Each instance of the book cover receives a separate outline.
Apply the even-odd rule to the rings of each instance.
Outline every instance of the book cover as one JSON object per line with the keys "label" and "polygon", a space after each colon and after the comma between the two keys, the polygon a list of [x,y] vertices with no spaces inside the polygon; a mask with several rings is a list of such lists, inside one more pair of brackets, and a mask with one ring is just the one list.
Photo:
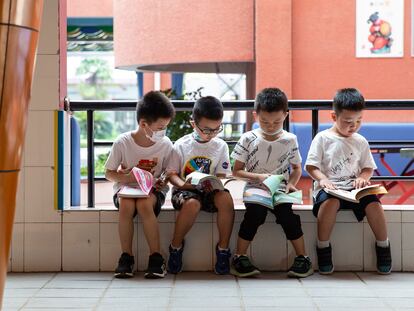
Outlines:
{"label": "book cover", "polygon": [[360,199],[368,195],[375,194],[375,195],[380,194],[385,194],[389,192],[381,185],[375,184],[373,185],[365,186],[365,187],[348,191],[347,190],[335,189],[335,190],[324,188],[323,190],[327,193],[344,200],[356,203],[359,203]]}
{"label": "book cover", "polygon": [[234,178],[228,179],[230,178],[220,178],[214,175],[207,174],[196,171],[193,172],[186,176],[186,181],[190,181],[191,184],[195,186],[198,190],[205,191],[203,190],[209,189],[209,191],[214,190],[225,190],[224,185],[228,183],[230,180],[234,180]]}
{"label": "book cover", "polygon": [[145,170],[141,169],[137,167],[133,167],[132,172],[138,185],[123,185],[118,194],[119,197],[131,197],[129,198],[138,197],[148,197],[154,184],[154,179],[153,175],[149,172]]}
{"label": "book cover", "polygon": [[302,191],[298,191],[287,193],[280,190],[282,183],[284,179],[283,175],[272,175],[265,180],[261,185],[246,185],[243,195],[243,203],[253,203],[262,205],[269,208],[273,208],[278,205],[283,203],[302,204]]}

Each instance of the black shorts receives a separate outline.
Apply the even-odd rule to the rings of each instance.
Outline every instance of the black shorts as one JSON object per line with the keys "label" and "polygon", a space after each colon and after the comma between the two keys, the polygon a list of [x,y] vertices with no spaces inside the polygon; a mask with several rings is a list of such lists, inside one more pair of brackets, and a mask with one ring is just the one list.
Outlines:
{"label": "black shorts", "polygon": [[[165,201],[165,196],[162,192],[158,191],[154,191],[152,192],[156,197],[156,203],[154,207],[154,213],[157,217],[160,213],[162,205],[164,205]],[[116,208],[119,210],[119,199],[117,193],[115,193],[113,197],[113,202]],[[135,210],[134,214],[134,218],[137,214],[137,210]]]}
{"label": "black shorts", "polygon": [[[182,208],[183,203],[187,200],[191,199],[195,199],[200,202],[201,206],[201,210],[212,213],[217,212],[217,208],[214,203],[214,195],[220,190],[215,190],[208,193],[196,190],[174,190],[172,194],[172,198],[171,199],[174,209],[179,210]],[[229,192],[226,188],[224,191]]]}
{"label": "black shorts", "polygon": [[366,214],[365,209],[369,204],[373,202],[377,202],[381,203],[379,199],[376,195],[369,195],[361,198],[359,203],[355,203],[340,199],[327,193],[323,190],[321,190],[317,195],[316,199],[314,200],[313,211],[314,216],[317,217],[320,206],[323,202],[330,198],[335,198],[339,200],[340,204],[340,210],[352,210],[356,218],[359,222],[363,220]]}

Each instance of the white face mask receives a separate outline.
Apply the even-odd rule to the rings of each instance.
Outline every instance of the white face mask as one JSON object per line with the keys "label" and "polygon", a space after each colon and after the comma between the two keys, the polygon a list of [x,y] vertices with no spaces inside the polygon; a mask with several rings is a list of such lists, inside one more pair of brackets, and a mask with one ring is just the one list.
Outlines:
{"label": "white face mask", "polygon": [[281,128],[272,133],[266,132],[262,129],[261,128],[262,133],[263,133],[269,136],[274,136],[280,134],[283,130],[283,128]]}
{"label": "white face mask", "polygon": [[145,129],[146,135],[146,137],[151,140],[151,141],[155,143],[161,140],[165,137],[166,133],[166,130],[152,131],[152,135],[150,136],[148,135],[146,130]]}

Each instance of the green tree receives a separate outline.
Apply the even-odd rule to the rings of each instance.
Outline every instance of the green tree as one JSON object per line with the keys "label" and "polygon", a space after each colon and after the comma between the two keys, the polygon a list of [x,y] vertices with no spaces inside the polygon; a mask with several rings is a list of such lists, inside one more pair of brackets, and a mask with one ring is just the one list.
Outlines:
{"label": "green tree", "polygon": [[79,83],[79,91],[83,99],[107,99],[108,92],[103,84],[112,80],[112,71],[107,61],[97,58],[86,58],[81,61],[80,66],[76,70],[76,76],[86,76],[84,80]]}
{"label": "green tree", "polygon": [[[173,141],[175,141],[183,136],[192,132],[193,130],[189,122],[191,115],[191,111],[178,111],[175,117],[170,124],[167,130],[167,134],[169,138]],[[177,97],[175,90],[169,89],[162,91],[167,97],[174,99],[183,100],[183,99],[196,100],[202,96],[201,91],[203,88],[201,87],[195,91],[191,92],[186,92],[181,97]]]}

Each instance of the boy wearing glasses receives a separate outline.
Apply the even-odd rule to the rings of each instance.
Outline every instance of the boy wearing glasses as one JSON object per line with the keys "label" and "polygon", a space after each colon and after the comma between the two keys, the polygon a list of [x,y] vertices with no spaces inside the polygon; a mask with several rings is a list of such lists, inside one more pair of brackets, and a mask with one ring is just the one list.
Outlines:
{"label": "boy wearing glasses", "polygon": [[216,97],[208,96],[199,99],[195,102],[190,123],[194,130],[193,133],[184,136],[175,142],[173,155],[167,169],[171,173],[169,180],[173,184],[172,201],[173,207],[179,211],[176,221],[174,233],[169,249],[168,272],[176,274],[182,271],[182,257],[185,244],[183,240],[192,227],[200,210],[212,213],[217,212],[217,225],[219,233],[219,240],[216,246],[216,256],[215,273],[220,274],[228,274],[230,269],[229,262],[231,255],[228,247],[234,220],[234,209],[232,197],[227,190],[223,191],[215,190],[211,191],[197,189],[192,185],[185,181],[186,176],[195,171],[215,175],[219,177],[224,177],[231,172],[228,145],[221,139],[216,137],[222,130],[223,108],[222,104]]}
{"label": "boy wearing glasses", "polygon": [[[231,156],[235,161],[233,169],[233,175],[250,180],[247,185],[258,186],[271,175],[284,175],[284,184],[281,189],[287,193],[291,191],[296,191],[296,185],[301,175],[301,157],[299,152],[297,139],[295,135],[283,130],[283,124],[288,114],[288,101],[284,92],[277,88],[265,88],[256,97],[254,108],[254,116],[261,128],[243,134],[236,146]],[[294,261],[288,272],[289,277],[306,277],[313,274],[311,259],[306,254],[305,245],[301,225],[300,216],[293,213],[291,203],[280,204],[270,210],[259,204],[245,203],[246,211],[238,233],[237,247],[232,262],[231,273],[240,277],[247,277],[261,273],[251,262],[247,254],[247,250],[257,231],[259,226],[263,224],[269,210],[276,218],[276,223],[280,224],[287,238],[291,242],[296,254]]]}

